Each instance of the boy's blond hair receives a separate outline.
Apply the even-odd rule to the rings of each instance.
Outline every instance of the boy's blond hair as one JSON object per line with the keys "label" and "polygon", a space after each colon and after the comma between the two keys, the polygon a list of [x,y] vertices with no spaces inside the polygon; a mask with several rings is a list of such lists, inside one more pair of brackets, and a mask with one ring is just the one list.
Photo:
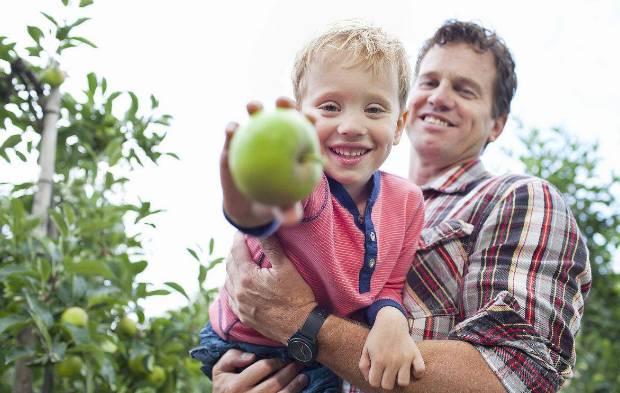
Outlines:
{"label": "boy's blond hair", "polygon": [[400,40],[390,36],[382,29],[359,20],[349,20],[339,22],[333,25],[326,31],[313,39],[298,52],[292,75],[295,100],[300,104],[305,91],[305,80],[309,68],[312,63],[330,51],[339,55],[344,54],[349,62],[351,67],[364,64],[376,74],[384,72],[386,68],[393,65],[396,70],[399,82],[399,100],[402,111],[405,107],[411,80],[411,71],[406,52]]}

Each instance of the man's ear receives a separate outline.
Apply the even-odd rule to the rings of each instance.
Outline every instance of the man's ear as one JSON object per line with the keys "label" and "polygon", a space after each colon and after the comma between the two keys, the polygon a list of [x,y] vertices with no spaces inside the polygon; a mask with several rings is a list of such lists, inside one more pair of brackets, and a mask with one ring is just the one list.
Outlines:
{"label": "man's ear", "polygon": [[393,142],[393,146],[398,144],[400,140],[406,124],[409,112],[410,111],[405,111],[401,113],[397,122],[394,138]]}
{"label": "man's ear", "polygon": [[504,114],[497,117],[497,118],[493,119],[493,126],[490,133],[487,143],[492,142],[494,142],[501,134],[502,133],[507,121],[508,114]]}

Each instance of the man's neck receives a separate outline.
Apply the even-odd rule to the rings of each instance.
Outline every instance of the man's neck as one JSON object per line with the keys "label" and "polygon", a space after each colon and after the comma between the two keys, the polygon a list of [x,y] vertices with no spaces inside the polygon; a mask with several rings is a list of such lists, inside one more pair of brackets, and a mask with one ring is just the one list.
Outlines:
{"label": "man's neck", "polygon": [[446,172],[455,167],[473,159],[474,158],[469,158],[447,164],[443,164],[436,162],[422,160],[414,154],[411,154],[410,159],[409,178],[412,182],[420,186],[427,184],[445,174]]}

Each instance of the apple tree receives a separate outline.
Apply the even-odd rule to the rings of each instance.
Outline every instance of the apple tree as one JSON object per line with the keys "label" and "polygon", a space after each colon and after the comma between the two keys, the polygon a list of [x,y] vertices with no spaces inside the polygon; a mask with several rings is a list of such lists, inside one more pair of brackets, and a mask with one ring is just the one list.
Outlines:
{"label": "apple tree", "polygon": [[[41,26],[26,26],[31,42],[24,47],[0,35],[0,159],[12,164],[21,162],[38,163],[40,174],[38,180],[19,184],[0,183],[0,392],[29,393],[35,390],[43,392],[187,392],[210,391],[207,380],[186,353],[196,342],[195,336],[207,317],[206,309],[214,293],[204,287],[207,272],[222,259],[213,257],[213,243],[203,252],[187,249],[198,262],[200,290],[197,300],[180,309],[147,321],[141,301],[152,296],[163,296],[176,292],[188,297],[183,287],[172,281],[157,287],[139,280],[139,274],[147,268],[140,231],[159,211],[146,200],[127,202],[121,196],[128,171],[147,163],[157,165],[163,157],[177,157],[160,149],[172,117],[159,111],[159,101],[153,95],[144,104],[134,92],[112,91],[104,77],[89,72],[81,92],[63,91],[62,56],[69,50],[94,50],[95,44],[77,33],[90,18],[68,19],[42,12]],[[62,0],[62,10],[84,15],[92,0]]]}

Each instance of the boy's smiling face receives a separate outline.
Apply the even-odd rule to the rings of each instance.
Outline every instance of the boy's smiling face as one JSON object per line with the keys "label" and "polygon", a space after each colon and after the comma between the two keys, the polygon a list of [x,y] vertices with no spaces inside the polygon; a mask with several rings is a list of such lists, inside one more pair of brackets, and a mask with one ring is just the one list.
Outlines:
{"label": "boy's smiling face", "polygon": [[402,113],[399,98],[399,83],[395,67],[389,64],[376,72],[361,63],[351,66],[351,61],[342,55],[332,51],[325,54],[311,65],[306,76],[301,105],[301,111],[314,117],[324,160],[326,173],[345,187],[354,200],[365,198],[365,186],[372,175],[386,159],[392,146],[399,142],[406,119],[406,113]]}

